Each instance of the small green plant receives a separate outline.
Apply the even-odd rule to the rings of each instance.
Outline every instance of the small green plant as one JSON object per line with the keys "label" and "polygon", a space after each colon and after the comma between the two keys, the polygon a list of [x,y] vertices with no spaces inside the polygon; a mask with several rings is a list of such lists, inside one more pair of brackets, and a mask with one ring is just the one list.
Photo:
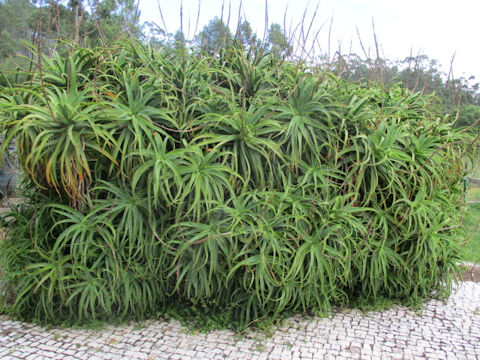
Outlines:
{"label": "small green plant", "polygon": [[141,322],[137,322],[132,329],[134,331],[136,331],[144,329],[146,326],[146,325],[145,321],[139,321]]}
{"label": "small green plant", "polygon": [[260,353],[265,351],[265,347],[266,348],[264,343],[260,341],[257,341],[255,344],[255,351],[260,352]]}
{"label": "small green plant", "polygon": [[434,290],[448,289],[461,257],[463,159],[475,156],[471,133],[456,130],[436,113],[434,99],[396,86],[353,84],[300,62],[279,61],[270,55],[249,53],[234,47],[211,57],[168,48],[155,49],[136,43],[124,43],[108,49],[70,48],[61,55],[39,59],[26,84],[0,89],[0,120],[7,144],[16,140],[20,163],[25,173],[23,196],[28,200],[14,208],[5,219],[9,234],[0,244],[0,258],[6,284],[14,296],[7,312],[26,320],[80,323],[103,320],[140,320],[160,314],[181,318],[207,330],[220,326],[241,328],[253,324],[272,324],[286,314],[298,312],[329,313],[333,307],[364,303],[425,300]]}

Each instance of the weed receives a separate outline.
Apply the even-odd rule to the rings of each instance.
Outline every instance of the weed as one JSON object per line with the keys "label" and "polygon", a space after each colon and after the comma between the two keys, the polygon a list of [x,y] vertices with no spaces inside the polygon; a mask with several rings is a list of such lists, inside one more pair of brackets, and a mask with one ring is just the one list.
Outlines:
{"label": "weed", "polygon": [[138,331],[144,329],[146,326],[146,322],[142,321],[140,322],[138,322],[133,326],[132,331]]}

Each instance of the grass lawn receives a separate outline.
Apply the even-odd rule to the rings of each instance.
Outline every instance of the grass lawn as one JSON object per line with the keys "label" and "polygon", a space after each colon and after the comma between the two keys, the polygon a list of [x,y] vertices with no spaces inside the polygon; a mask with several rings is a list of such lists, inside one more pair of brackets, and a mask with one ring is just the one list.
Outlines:
{"label": "grass lawn", "polygon": [[[477,229],[477,225],[480,221],[480,203],[476,203],[474,204],[468,204],[469,208],[469,211],[464,221],[464,225],[467,232],[468,242],[465,246],[464,257],[465,261],[471,262],[475,262],[480,261],[480,224]],[[475,189],[475,194],[480,195],[480,187]],[[468,199],[468,191],[467,193],[467,201]]]}
{"label": "grass lawn", "polygon": [[473,187],[468,188],[466,192],[465,199],[468,201],[480,201],[480,186],[474,186],[476,187],[471,186]]}
{"label": "grass lawn", "polygon": [[[480,222],[480,184],[469,184],[466,192],[465,199],[472,202],[474,201],[479,203],[468,203],[469,211],[465,219],[464,225],[467,232],[468,242],[465,247],[464,256],[465,260],[471,262],[480,262],[480,225],[477,226]],[[480,179],[480,167],[477,163],[473,172],[468,176],[475,179]]]}

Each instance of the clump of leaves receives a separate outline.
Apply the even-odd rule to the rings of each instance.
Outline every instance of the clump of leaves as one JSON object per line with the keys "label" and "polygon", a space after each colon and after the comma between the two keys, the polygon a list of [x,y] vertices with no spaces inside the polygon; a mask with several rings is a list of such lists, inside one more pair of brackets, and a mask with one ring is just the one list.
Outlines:
{"label": "clump of leaves", "polygon": [[367,86],[350,83],[300,63],[279,62],[269,55],[255,56],[233,48],[213,57],[200,57],[165,48],[153,49],[133,42],[109,49],[72,48],[65,56],[44,57],[24,85],[1,88],[0,117],[6,145],[15,139],[25,177],[24,196],[30,200],[8,214],[8,235],[0,244],[1,268],[14,299],[7,310],[15,316],[52,323],[60,321],[85,322],[106,319],[143,319],[167,310],[171,304],[187,304],[212,317],[195,317],[195,322],[231,323],[241,327],[263,319],[274,320],[289,312],[326,313],[334,306],[392,301],[416,302],[429,296],[435,290],[449,289],[460,256],[463,160],[474,153],[471,134],[454,129],[437,114],[433,99],[397,86],[386,89],[371,83]]}

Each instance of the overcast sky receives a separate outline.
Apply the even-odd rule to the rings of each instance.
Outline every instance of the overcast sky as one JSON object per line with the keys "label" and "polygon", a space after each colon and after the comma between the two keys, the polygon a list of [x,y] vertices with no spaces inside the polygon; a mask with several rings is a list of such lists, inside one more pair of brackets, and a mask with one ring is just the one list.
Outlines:
{"label": "overcast sky", "polygon": [[[302,19],[305,9],[307,9],[306,18],[308,24],[318,3],[319,5],[313,28],[321,29],[318,43],[323,53],[327,53],[330,37],[330,53],[333,54],[340,46],[342,53],[348,53],[351,49],[359,54],[363,53],[359,45],[357,29],[367,52],[370,47],[371,55],[374,56],[372,20],[374,24],[381,55],[393,60],[402,59],[410,55],[424,54],[432,59],[436,59],[443,65],[442,70],[448,72],[451,59],[455,53],[453,68],[455,77],[474,75],[480,83],[480,0],[342,0],[268,0],[268,23],[279,23],[283,25],[286,19],[287,28],[294,28]],[[153,21],[163,28],[158,5],[161,7],[168,32],[174,32],[180,28],[180,0],[140,0],[141,21]],[[234,28],[237,22],[240,0],[201,0],[199,22],[197,32],[213,18],[221,14],[224,1],[224,19],[227,18],[229,3],[231,10],[231,27]],[[265,0],[243,0],[242,16],[246,17],[259,37],[263,37],[265,25]],[[199,0],[183,0],[183,27],[186,34],[190,27],[190,39],[194,33],[198,9]],[[330,20],[332,22],[332,30],[329,37]]]}

